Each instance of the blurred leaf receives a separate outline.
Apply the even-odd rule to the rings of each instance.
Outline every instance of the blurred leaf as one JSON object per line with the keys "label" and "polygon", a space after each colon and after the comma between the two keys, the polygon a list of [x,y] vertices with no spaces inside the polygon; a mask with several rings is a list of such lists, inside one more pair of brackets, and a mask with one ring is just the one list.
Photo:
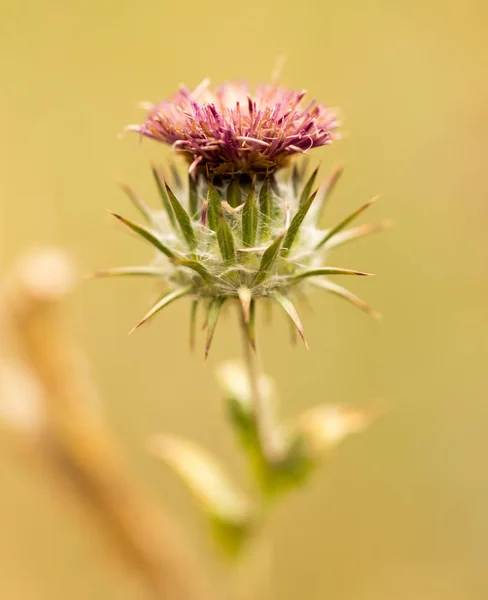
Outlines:
{"label": "blurred leaf", "polygon": [[107,211],[134,232],[148,241],[157,249],[170,258],[175,258],[175,253],[171,250],[161,241],[157,232],[142,225],[137,224],[122,216],[111,211]]}
{"label": "blurred leaf", "polygon": [[175,436],[156,436],[151,445],[153,454],[173,470],[187,486],[210,521],[216,538],[224,552],[231,556],[237,556],[253,529],[253,520],[249,501],[224,471],[218,461],[206,451],[192,442]]}
{"label": "blurred leaf", "polygon": [[155,166],[152,166],[152,173],[156,183],[163,206],[170,222],[173,228],[176,229],[176,222],[174,213],[171,204],[161,177],[160,176],[158,170]]}
{"label": "blurred leaf", "polygon": [[148,224],[152,224],[153,220],[152,211],[148,206],[133,190],[129,185],[122,183],[121,187],[133,204],[145,218]]}
{"label": "blurred leaf", "polygon": [[379,406],[355,407],[323,405],[307,411],[298,418],[294,426],[296,432],[300,434],[306,446],[306,453],[311,459],[316,460],[322,457],[352,433],[359,432],[367,428],[383,409]]}
{"label": "blurred leaf", "polygon": [[316,215],[316,222],[319,222],[323,214],[324,209],[338,182],[344,170],[344,166],[340,164],[332,173],[325,185],[320,188],[319,193],[319,200],[316,204],[317,208]]}
{"label": "blurred leaf", "polygon": [[266,459],[261,446],[252,398],[250,383],[246,371],[242,365],[233,361],[227,361],[219,365],[217,371],[218,379],[226,394],[229,414],[239,440],[247,454],[252,472],[256,479],[263,495],[268,499],[276,498],[286,491],[295,487],[302,482],[313,465],[303,452],[304,446],[298,436],[286,436],[278,422],[276,406],[273,395],[274,385],[271,379],[265,376],[260,376],[259,387],[261,398],[269,412],[275,433],[279,438],[284,450],[279,459],[271,462]]}
{"label": "blurred leaf", "polygon": [[197,240],[192,225],[192,223],[188,214],[174,194],[166,182],[165,185],[166,192],[172,207],[181,232],[190,250],[194,250],[197,245]]}

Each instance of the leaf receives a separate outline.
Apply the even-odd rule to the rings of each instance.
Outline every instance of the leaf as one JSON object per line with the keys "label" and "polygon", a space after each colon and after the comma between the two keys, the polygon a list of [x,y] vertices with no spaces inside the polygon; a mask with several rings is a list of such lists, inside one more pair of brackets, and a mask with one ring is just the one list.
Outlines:
{"label": "leaf", "polygon": [[173,302],[189,294],[192,290],[192,286],[188,286],[186,287],[177,289],[163,296],[144,316],[129,333],[130,334],[146,322],[158,312]]}
{"label": "leaf", "polygon": [[259,197],[259,201],[261,217],[261,239],[268,239],[271,219],[272,205],[272,194],[270,186],[269,178],[265,178],[260,190]]}
{"label": "leaf", "polygon": [[316,196],[317,192],[316,190],[309,198],[306,202],[302,204],[292,220],[287,232],[283,244],[282,256],[287,256],[295,240],[297,234],[302,224],[304,219],[308,212]]}
{"label": "leaf", "polygon": [[281,249],[284,237],[284,234],[277,238],[266,250],[262,256],[259,268],[254,280],[253,285],[255,286],[259,285],[269,276],[279,254]]}
{"label": "leaf", "polygon": [[306,453],[313,461],[320,458],[351,434],[361,431],[368,427],[371,423],[384,410],[382,406],[371,407],[355,407],[323,405],[311,409],[300,416],[294,428],[306,444]]}
{"label": "leaf", "polygon": [[377,200],[376,196],[357,209],[342,221],[336,226],[329,230],[319,243],[317,244],[315,249],[321,248],[329,240],[343,229],[358,216],[373,204]]}
{"label": "leaf", "polygon": [[235,248],[234,237],[231,229],[225,217],[222,214],[219,220],[219,225],[217,231],[217,239],[219,247],[223,260],[229,262],[233,262],[235,258]]}
{"label": "leaf", "polygon": [[119,267],[102,270],[94,273],[92,277],[103,277],[126,276],[140,276],[161,277],[164,272],[161,267],[155,266],[129,266],[125,267]]}
{"label": "leaf", "polygon": [[196,331],[196,322],[197,314],[199,299],[197,298],[192,301],[190,316],[189,344],[190,350],[193,351],[195,347]]}
{"label": "leaf", "polygon": [[381,320],[381,314],[373,309],[357,296],[347,289],[329,280],[315,280],[312,285],[329,292],[348,301],[357,307],[377,320]]}
{"label": "leaf", "polygon": [[224,470],[216,458],[195,443],[176,436],[155,436],[151,444],[152,453],[178,475],[191,492],[213,525],[216,538],[224,551],[232,556],[237,555],[251,532],[253,520],[249,501],[237,487]]}
{"label": "leaf", "polygon": [[221,199],[219,193],[212,183],[208,182],[208,190],[207,197],[208,201],[207,220],[208,225],[213,231],[217,231],[219,224],[220,216],[222,213]]}
{"label": "leaf", "polygon": [[208,310],[206,323],[207,325],[207,335],[205,351],[205,358],[209,357],[208,356],[209,352],[213,339],[221,308],[226,299],[225,297],[219,297],[214,299],[209,306]]}
{"label": "leaf", "polygon": [[232,179],[227,188],[227,201],[230,206],[235,208],[241,205],[242,201],[241,188],[237,180]]}
{"label": "leaf", "polygon": [[369,224],[363,225],[335,234],[326,244],[326,248],[331,249],[342,245],[350,241],[373,234],[378,232],[383,231],[391,226],[391,221],[385,220],[378,224]]}
{"label": "leaf", "polygon": [[152,166],[152,173],[156,183],[165,211],[173,228],[177,227],[174,213],[164,185],[161,179],[157,169],[155,166]]}
{"label": "leaf", "polygon": [[177,266],[183,266],[193,270],[199,274],[205,281],[210,282],[214,282],[214,277],[203,264],[198,261],[194,259],[176,259],[172,262]]}
{"label": "leaf", "polygon": [[257,200],[254,185],[253,185],[248,195],[243,208],[242,217],[242,241],[244,246],[251,247],[255,245],[258,226],[258,220],[259,214]]}
{"label": "leaf", "polygon": [[190,218],[188,214],[174,194],[166,182],[165,184],[165,189],[179,226],[181,232],[190,250],[194,250],[197,245],[197,241]]}
{"label": "leaf", "polygon": [[148,206],[133,190],[129,185],[122,183],[121,187],[133,204],[140,212],[144,217],[148,224],[152,224],[153,220],[152,211]]}
{"label": "leaf", "polygon": [[313,269],[300,273],[289,278],[290,281],[298,282],[305,278],[318,276],[331,275],[343,275],[366,276],[373,276],[373,274],[365,272],[343,268],[335,267],[323,267],[321,268]]}
{"label": "leaf", "polygon": [[322,216],[325,207],[337,184],[344,170],[344,166],[340,165],[333,171],[325,185],[321,188],[320,193],[320,199],[317,205],[316,218],[316,222],[319,222]]}
{"label": "leaf", "polygon": [[294,305],[290,299],[277,292],[273,292],[272,297],[283,309],[291,319],[297,329],[299,334],[303,341],[308,350],[308,345],[305,336],[303,327],[300,318],[296,309]]}
{"label": "leaf", "polygon": [[142,225],[137,224],[111,211],[107,211],[130,229],[151,243],[156,248],[168,257],[171,258],[175,258],[176,254],[165,245],[159,238],[156,232]]}
{"label": "leaf", "polygon": [[302,206],[309,198],[312,192],[313,187],[318,173],[319,167],[317,167],[309,178],[304,186],[300,197],[299,206]]}
{"label": "leaf", "polygon": [[198,209],[198,194],[197,185],[195,180],[190,173],[188,176],[188,203],[190,216],[193,218],[197,215]]}

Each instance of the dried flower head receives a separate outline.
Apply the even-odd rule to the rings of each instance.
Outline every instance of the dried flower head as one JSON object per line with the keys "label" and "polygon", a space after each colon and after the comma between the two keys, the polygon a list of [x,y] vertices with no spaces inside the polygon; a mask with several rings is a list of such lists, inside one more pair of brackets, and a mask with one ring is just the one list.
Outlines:
{"label": "dried flower head", "polygon": [[194,90],[190,91],[183,87],[171,99],[151,106],[145,122],[140,125],[131,125],[128,129],[155,140],[172,145],[174,149],[185,156],[190,164],[190,172],[197,170],[207,175],[226,176],[246,173],[261,176],[269,175],[277,169],[286,166],[291,156],[330,143],[337,135],[338,120],[335,113],[313,100],[304,104],[305,91],[296,92],[269,85],[258,88],[253,96],[245,83],[227,83],[211,92],[207,79]]}

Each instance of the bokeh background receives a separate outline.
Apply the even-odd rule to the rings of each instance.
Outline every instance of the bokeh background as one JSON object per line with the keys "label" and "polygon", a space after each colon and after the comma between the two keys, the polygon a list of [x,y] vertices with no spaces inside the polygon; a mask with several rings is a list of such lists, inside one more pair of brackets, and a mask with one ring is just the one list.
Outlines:
{"label": "bokeh background", "polygon": [[[308,89],[313,97],[343,110],[345,140],[315,153],[324,177],[331,166],[345,161],[347,169],[327,214],[330,223],[377,193],[381,198],[368,217],[393,217],[395,229],[340,250],[342,265],[376,271],[378,278],[351,282],[357,292],[385,315],[380,325],[336,298],[316,294],[305,320],[311,350],[289,346],[286,323],[277,315],[271,328],[260,327],[260,341],[267,370],[277,378],[287,416],[319,402],[359,402],[382,396],[390,402],[391,412],[365,433],[344,444],[307,490],[290,497],[274,517],[275,559],[275,599],[326,598],[337,600],[476,600],[488,596],[488,479],[487,318],[488,4],[483,0],[380,1],[250,0],[245,3],[106,0],[78,2],[56,0],[3,2],[0,26],[0,265],[2,270],[24,247],[47,242],[67,247],[83,271],[143,260],[150,251],[115,228],[103,209],[131,212],[117,182],[126,181],[156,204],[148,163],[168,156],[155,144],[117,136],[125,124],[141,119],[138,101],[166,98],[181,81],[192,87],[207,75],[215,82],[244,78],[253,84],[268,80],[279,56],[286,58],[282,84]],[[237,334],[231,318],[219,325],[210,361],[204,364],[202,351],[190,356],[187,346],[187,305],[177,304],[130,338],[126,333],[147,307],[151,286],[133,281],[84,281],[71,305],[75,330],[92,361],[108,422],[121,440],[138,479],[158,498],[187,521],[200,548],[204,529],[183,488],[145,453],[146,438],[155,431],[170,431],[192,437],[224,457],[238,478],[243,470],[225,420],[213,369],[219,360],[239,353]],[[111,572],[92,536],[71,514],[44,480],[33,476],[0,435],[0,597],[12,599],[131,599],[139,596]]]}

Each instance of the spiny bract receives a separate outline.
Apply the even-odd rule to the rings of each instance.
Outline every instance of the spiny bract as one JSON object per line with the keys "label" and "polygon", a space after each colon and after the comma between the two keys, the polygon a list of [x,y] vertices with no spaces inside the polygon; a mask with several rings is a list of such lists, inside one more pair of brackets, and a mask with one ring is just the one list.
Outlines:
{"label": "spiny bract", "polygon": [[254,344],[254,324],[255,302],[260,299],[268,299],[278,304],[287,314],[305,342],[302,324],[290,296],[310,286],[321,288],[347,300],[373,316],[378,315],[354,294],[331,280],[330,276],[347,275],[369,275],[363,272],[329,265],[327,260],[330,250],[349,241],[379,230],[383,225],[364,225],[347,229],[348,225],[374,201],[369,201],[330,229],[320,229],[319,224],[325,204],[342,172],[342,168],[337,169],[319,189],[314,191],[317,169],[309,176],[295,166],[291,173],[282,172],[265,177],[250,177],[246,175],[209,180],[201,173],[189,174],[187,182],[183,183],[177,172],[173,171],[174,180],[170,185],[157,168],[152,168],[162,204],[162,210],[152,210],[126,185],[125,190],[144,218],[145,224],[140,224],[113,213],[118,220],[154,247],[155,255],[150,265],[118,268],[100,272],[102,276],[150,276],[165,281],[169,289],[135,327],[140,326],[167,305],[183,297],[192,297],[191,321],[194,332],[196,310],[200,300],[205,304],[207,333],[206,354],[209,349],[222,305],[229,300],[237,300],[241,310],[241,316],[248,329],[250,342]]}

